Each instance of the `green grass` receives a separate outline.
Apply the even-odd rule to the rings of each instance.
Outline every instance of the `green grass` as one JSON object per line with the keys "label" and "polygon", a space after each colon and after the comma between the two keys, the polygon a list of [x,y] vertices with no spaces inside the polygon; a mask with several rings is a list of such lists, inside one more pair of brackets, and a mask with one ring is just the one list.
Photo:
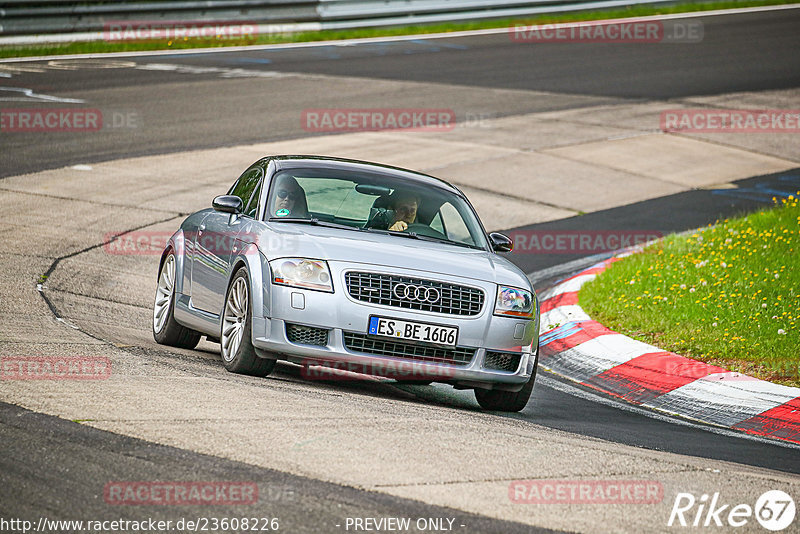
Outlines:
{"label": "green grass", "polygon": [[0,57],[15,57],[152,50],[206,48],[232,46],[271,44],[390,36],[445,32],[479,29],[509,27],[519,24],[542,24],[654,15],[759,6],[789,4],[797,0],[744,0],[700,3],[692,2],[663,6],[633,6],[619,9],[550,14],[521,19],[499,19],[457,23],[446,23],[408,26],[312,32],[302,32],[291,34],[268,34],[240,39],[187,39],[175,41],[158,40],[113,42],[98,41],[43,45],[21,46],[14,45],[0,46]]}
{"label": "green grass", "polygon": [[579,303],[591,317],[619,332],[669,351],[777,383],[800,386],[800,255],[800,209],[796,195],[777,202],[776,207],[733,219],[722,221],[689,235],[673,235],[639,253],[614,263],[603,273],[580,290]]}

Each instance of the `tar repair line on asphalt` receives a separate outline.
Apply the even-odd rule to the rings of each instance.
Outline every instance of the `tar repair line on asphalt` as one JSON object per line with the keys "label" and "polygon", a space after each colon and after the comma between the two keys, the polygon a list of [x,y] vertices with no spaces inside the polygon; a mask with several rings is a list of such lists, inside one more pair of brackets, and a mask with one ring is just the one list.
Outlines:
{"label": "tar repair line on asphalt", "polygon": [[[592,265],[541,293],[540,365],[555,374],[623,400],[635,406],[641,406],[660,412],[735,431],[741,436],[754,435],[771,438],[770,443],[800,443],[800,389],[771,383],[667,352],[617,333],[592,320],[578,305],[578,292],[582,284],[594,278],[611,264],[632,252],[628,251]],[[531,273],[531,277],[543,277],[538,273]]]}

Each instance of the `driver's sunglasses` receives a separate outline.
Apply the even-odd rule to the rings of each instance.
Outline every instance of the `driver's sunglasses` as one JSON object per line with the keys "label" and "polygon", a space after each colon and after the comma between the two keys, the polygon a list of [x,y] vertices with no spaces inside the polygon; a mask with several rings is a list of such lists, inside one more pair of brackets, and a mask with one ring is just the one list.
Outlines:
{"label": "driver's sunglasses", "polygon": [[296,192],[293,192],[285,190],[278,190],[276,194],[277,194],[278,198],[282,199],[286,199],[288,198],[292,200],[295,200],[297,196]]}

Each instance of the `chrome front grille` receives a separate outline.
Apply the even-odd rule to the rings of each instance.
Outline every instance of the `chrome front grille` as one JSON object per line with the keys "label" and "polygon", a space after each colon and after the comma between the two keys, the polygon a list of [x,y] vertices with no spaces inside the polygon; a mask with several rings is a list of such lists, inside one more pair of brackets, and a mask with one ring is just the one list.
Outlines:
{"label": "chrome front grille", "polygon": [[345,279],[348,292],[355,300],[393,307],[464,316],[474,316],[480,314],[484,301],[484,292],[478,288],[403,276],[365,272],[346,272]]}
{"label": "chrome front grille", "polygon": [[365,353],[372,355],[387,356],[411,360],[454,365],[468,365],[473,359],[476,349],[460,347],[452,348],[426,346],[398,341],[379,339],[358,333],[344,332],[345,347],[349,350]]}

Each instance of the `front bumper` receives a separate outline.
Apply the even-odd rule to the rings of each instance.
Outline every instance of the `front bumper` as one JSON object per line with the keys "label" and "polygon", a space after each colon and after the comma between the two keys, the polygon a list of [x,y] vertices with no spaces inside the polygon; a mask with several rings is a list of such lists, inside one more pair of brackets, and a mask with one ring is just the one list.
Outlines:
{"label": "front bumper", "polygon": [[[253,317],[253,345],[262,356],[288,360],[306,367],[321,365],[370,375],[383,376],[400,380],[430,380],[449,383],[457,387],[518,390],[529,380],[534,369],[538,347],[538,321],[493,315],[496,284],[451,278],[436,277],[443,281],[478,287],[484,291],[485,299],[480,314],[468,317],[377,305],[356,300],[347,293],[343,274],[348,270],[363,270],[351,265],[346,268],[330,263],[334,284],[334,294],[271,284],[265,294],[265,310],[269,316]],[[351,335],[349,345],[345,334],[355,334],[359,337],[386,341],[391,344],[407,345],[415,342],[368,336],[367,332],[369,317],[373,315],[417,322],[458,327],[458,337],[456,344],[462,354],[468,351],[473,355],[458,364],[444,363],[414,356],[388,356],[354,348]],[[287,335],[287,324],[328,330],[327,339],[317,344],[291,341]],[[508,355],[518,364],[514,368],[497,369],[487,362],[487,352],[493,357]],[[369,271],[432,278],[428,273],[385,271],[370,266]]]}

